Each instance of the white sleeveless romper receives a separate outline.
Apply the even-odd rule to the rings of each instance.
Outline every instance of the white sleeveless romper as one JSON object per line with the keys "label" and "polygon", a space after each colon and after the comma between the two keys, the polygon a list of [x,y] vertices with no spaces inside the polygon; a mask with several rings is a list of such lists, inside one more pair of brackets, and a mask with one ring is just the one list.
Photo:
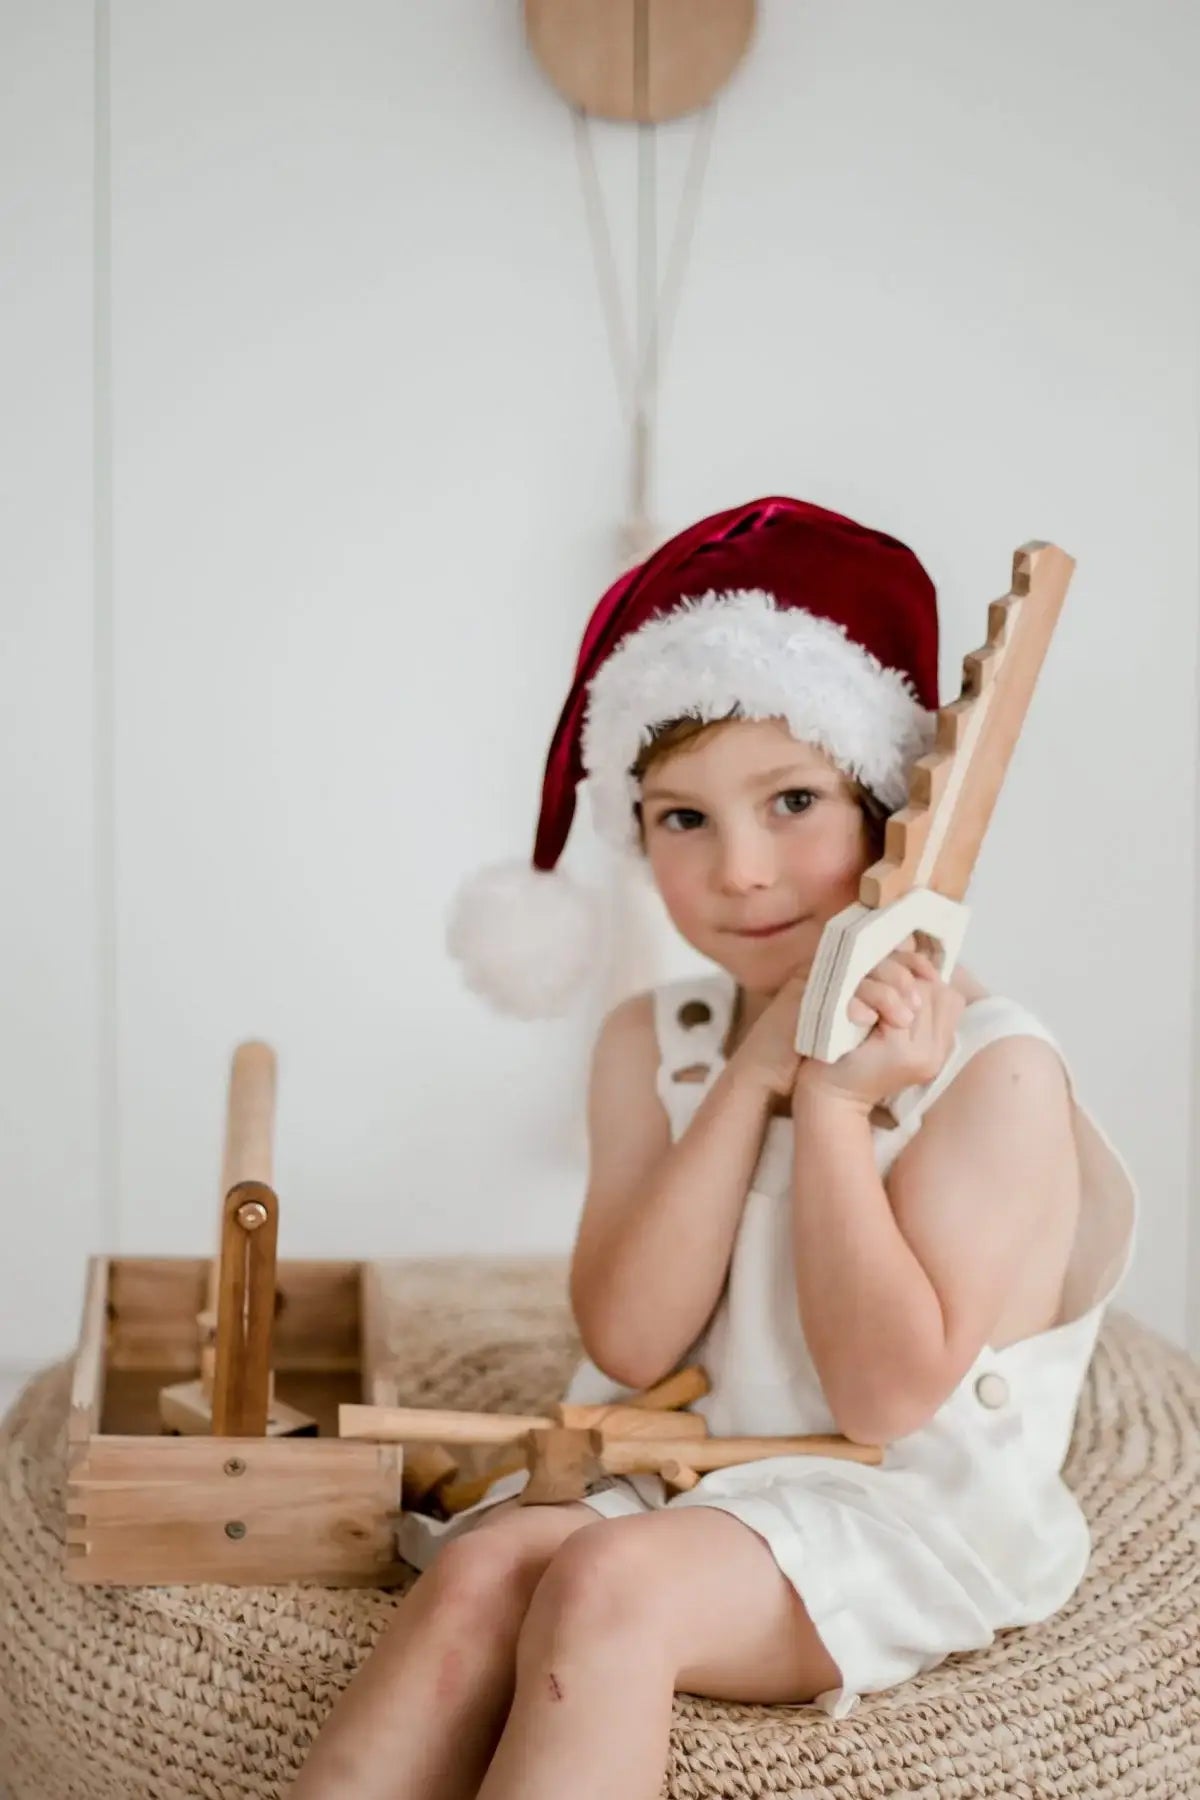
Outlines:
{"label": "white sleeveless romper", "polygon": [[[811,1703],[837,1719],[851,1711],[861,1694],[885,1690],[959,1652],[988,1646],[997,1631],[1043,1620],[1063,1606],[1084,1576],[1090,1553],[1089,1527],[1060,1470],[1069,1446],[1077,1402],[1104,1310],[1129,1266],[1136,1236],[1138,1197],[1124,1162],[1077,1099],[1069,1069],[1082,1178],[1079,1219],[1057,1325],[1002,1348],[986,1347],[933,1417],[918,1430],[887,1445],[879,1466],[820,1456],[778,1457],[711,1472],[695,1487],[668,1500],[658,1476],[620,1477],[585,1501],[605,1516],[625,1516],[663,1507],[712,1506],[737,1516],[763,1539],[802,1600],[843,1681]],[[711,1390],[695,1407],[716,1435],[802,1435],[837,1431],[804,1339],[791,1270],[791,1119],[770,1119],[736,1238],[725,1288],[703,1333],[681,1361],[703,1364]],[[728,976],[717,974],[667,983],[653,993],[660,1057],[658,1092],[677,1140],[720,1071],[735,992]],[[898,1127],[874,1130],[877,1166],[882,1176],[956,1072],[984,1045],[1011,1034],[1053,1039],[1032,1013],[995,994],[965,1007],[951,1054],[937,1079],[901,1096]],[[526,1483],[523,1472],[498,1479],[480,1504],[446,1522],[406,1514],[399,1533],[401,1554],[424,1569],[443,1542]],[[617,1399],[627,1392],[586,1359],[577,1369],[564,1398],[582,1403]],[[676,1079],[699,1064],[708,1066],[704,1081]]]}

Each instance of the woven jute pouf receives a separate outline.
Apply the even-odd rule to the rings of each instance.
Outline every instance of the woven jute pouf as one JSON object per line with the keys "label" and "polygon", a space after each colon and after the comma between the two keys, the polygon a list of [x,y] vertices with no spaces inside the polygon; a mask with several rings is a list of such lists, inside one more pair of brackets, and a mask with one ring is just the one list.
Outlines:
{"label": "woven jute pouf", "polygon": [[[665,1792],[673,1800],[777,1796],[883,1800],[898,1795],[955,1800],[1066,1800],[1195,1800],[1200,1794],[1200,1368],[1181,1352],[1119,1311],[1109,1312],[1089,1373],[1065,1472],[1091,1523],[1095,1547],[1087,1577],[1066,1608],[1043,1626],[1001,1634],[987,1650],[954,1657],[901,1689],[866,1698],[841,1722],[811,1711],[676,1698]],[[63,1580],[65,1414],[69,1370],[61,1364],[29,1383],[0,1429],[0,1787],[14,1800],[164,1800],[280,1796],[337,1695],[383,1630],[405,1591],[203,1587],[126,1589],[73,1587]],[[389,1266],[390,1346],[405,1402],[533,1411],[560,1395],[579,1349],[567,1312],[563,1262],[458,1258]]]}

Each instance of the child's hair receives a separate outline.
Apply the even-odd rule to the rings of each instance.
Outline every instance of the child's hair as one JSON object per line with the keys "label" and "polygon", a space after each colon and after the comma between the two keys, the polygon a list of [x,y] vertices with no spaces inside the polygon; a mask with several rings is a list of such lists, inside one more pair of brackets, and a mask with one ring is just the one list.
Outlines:
{"label": "child's hair", "polygon": [[[722,729],[728,724],[745,717],[737,707],[718,720],[706,720],[694,715],[683,715],[654,727],[648,740],[641,748],[630,773],[640,783],[650,768],[685,746]],[[872,860],[878,860],[883,854],[888,810],[873,792],[847,776],[852,797],[859,806],[866,827]],[[639,801],[635,807],[640,831],[642,824],[642,809]]]}

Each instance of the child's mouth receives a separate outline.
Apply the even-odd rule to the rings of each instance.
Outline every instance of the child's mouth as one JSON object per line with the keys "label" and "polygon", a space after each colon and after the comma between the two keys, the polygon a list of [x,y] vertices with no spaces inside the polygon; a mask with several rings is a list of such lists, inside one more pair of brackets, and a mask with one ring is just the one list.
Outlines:
{"label": "child's mouth", "polygon": [[742,928],[737,930],[736,935],[754,938],[762,938],[775,936],[791,929],[803,922],[803,919],[796,919],[777,925],[754,929]]}

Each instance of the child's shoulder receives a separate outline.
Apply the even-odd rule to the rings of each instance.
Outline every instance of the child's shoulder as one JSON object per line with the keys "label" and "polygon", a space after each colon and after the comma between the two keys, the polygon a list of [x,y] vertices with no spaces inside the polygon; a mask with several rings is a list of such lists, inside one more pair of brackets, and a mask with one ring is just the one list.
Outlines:
{"label": "child's shoulder", "polygon": [[1044,1116],[1068,1119],[1074,1092],[1073,1076],[1065,1054],[1052,1033],[1031,1007],[1007,994],[985,993],[967,1001],[959,1020],[952,1048],[939,1074],[921,1088],[910,1092],[906,1109],[919,1117],[935,1109],[943,1116],[961,1111],[964,1117],[977,1121],[980,1106],[1017,1126],[1031,1104]]}
{"label": "child's shoulder", "polygon": [[601,1068],[607,1063],[626,1063],[647,1058],[656,1053],[656,1032],[654,991],[649,989],[629,995],[613,1006],[602,1018],[594,1040],[592,1055],[594,1067]]}
{"label": "child's shoulder", "polygon": [[957,1035],[960,1058],[964,1060],[974,1052],[992,1043],[1018,1037],[1039,1038],[1057,1050],[1058,1046],[1053,1034],[1037,1012],[1026,1003],[1006,993],[981,992],[969,997],[962,1013]]}
{"label": "child's shoulder", "polygon": [[695,1071],[708,1066],[723,1054],[733,1016],[736,991],[730,978],[719,970],[671,979],[634,993],[613,1006],[601,1022],[593,1054],[596,1067],[620,1062],[628,1072],[638,1070],[658,1083],[660,1068],[673,1072],[685,1067],[692,1072],[687,1079],[696,1079]]}
{"label": "child's shoulder", "polygon": [[735,995],[732,979],[718,970],[674,978],[636,992],[617,1003],[602,1020],[600,1035],[611,1038],[654,1037],[660,1042],[664,1037],[680,1032],[698,1037],[725,1030],[731,1016]]}

